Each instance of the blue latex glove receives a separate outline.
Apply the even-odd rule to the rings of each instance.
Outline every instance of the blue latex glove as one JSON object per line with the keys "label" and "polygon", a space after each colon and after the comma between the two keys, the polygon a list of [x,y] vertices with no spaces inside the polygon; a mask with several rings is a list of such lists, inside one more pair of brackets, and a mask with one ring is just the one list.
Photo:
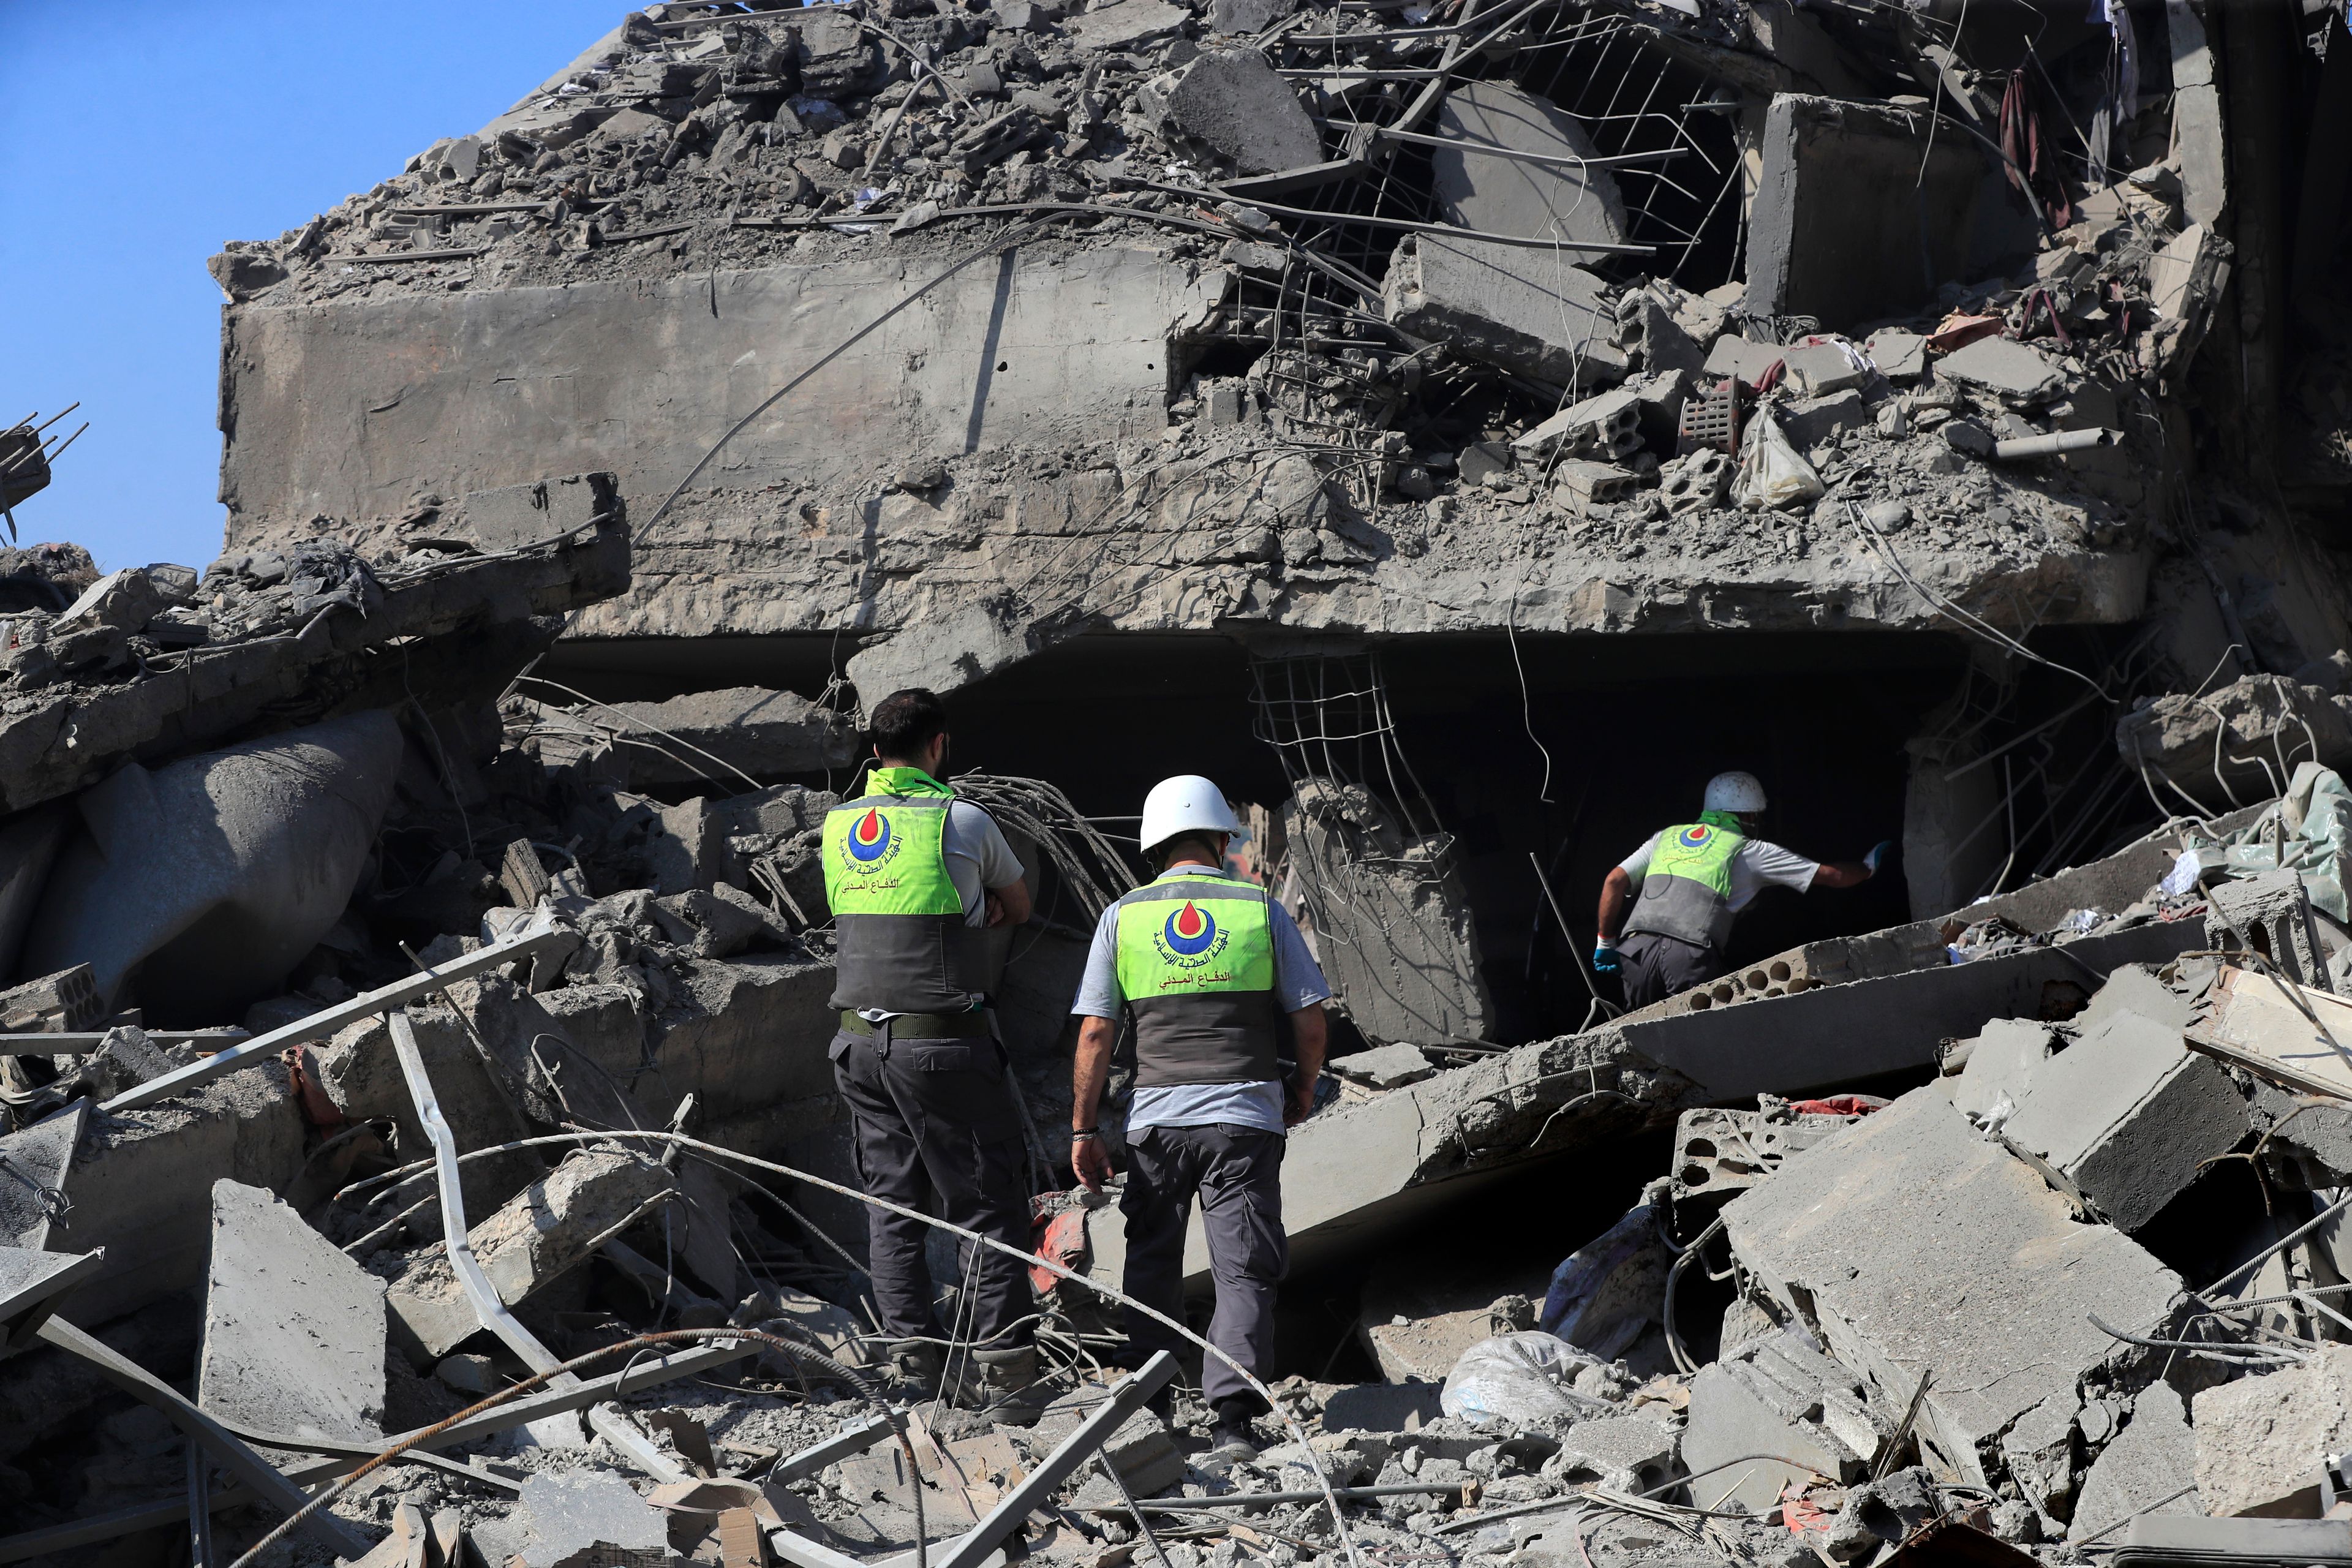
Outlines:
{"label": "blue latex glove", "polygon": [[1592,966],[1597,974],[1615,974],[1619,969],[1619,962],[1617,951],[1613,943],[1602,943],[1596,946],[1592,958]]}
{"label": "blue latex glove", "polygon": [[1863,862],[1867,869],[1874,875],[1877,872],[1884,859],[1896,848],[1895,843],[1890,839],[1877,844],[1864,857]]}

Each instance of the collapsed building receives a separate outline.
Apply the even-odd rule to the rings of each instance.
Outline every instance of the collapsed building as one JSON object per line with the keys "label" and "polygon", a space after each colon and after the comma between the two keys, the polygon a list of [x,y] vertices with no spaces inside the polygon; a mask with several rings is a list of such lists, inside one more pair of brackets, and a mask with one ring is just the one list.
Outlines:
{"label": "collapsed building", "polygon": [[[1709,0],[750,4],[636,12],[505,113],[282,237],[223,250],[221,559],[110,572],[60,544],[2,559],[0,1140],[1,1561],[168,1553],[434,1564],[884,1560],[928,1539],[962,1568],[999,1552],[1182,1568],[1316,1557],[1795,1561],[2206,1549],[2327,1561],[2343,1550],[2236,1521],[2320,1519],[2341,1488],[2341,1045],[2352,611],[2333,544],[2346,483],[2346,323],[2325,282],[2344,249],[2342,17],[2159,0],[2074,7]],[[1069,1004],[1094,917],[1135,879],[1130,815],[1151,779],[1211,773],[1250,825],[1235,863],[1301,916],[1343,1020],[1320,1107],[1288,1148],[1282,1446],[1250,1465],[1198,1465],[1200,1409],[1141,1410],[1171,1367],[1112,1375],[1119,1216],[1068,1194]],[[1031,1120],[1039,1299],[1069,1391],[1034,1428],[875,1401],[862,1325],[863,1209],[825,1049],[833,965],[814,826],[856,780],[862,706],[909,684],[950,693],[962,790],[1011,830],[1041,897],[1006,948],[996,1015]],[[1625,1015],[1584,963],[1587,900],[1608,868],[1734,765],[1771,781],[1771,836],[1823,856],[1899,839],[1901,879],[1754,907],[1720,981]]]}

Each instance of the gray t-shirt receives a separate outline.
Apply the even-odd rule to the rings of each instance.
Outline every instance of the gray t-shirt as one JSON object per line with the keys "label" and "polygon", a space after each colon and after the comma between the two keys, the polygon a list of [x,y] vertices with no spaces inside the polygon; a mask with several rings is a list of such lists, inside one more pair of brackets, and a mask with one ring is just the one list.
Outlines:
{"label": "gray t-shirt", "polygon": [[[1801,892],[1809,890],[1820,863],[1769,842],[1749,837],[1743,842],[1732,864],[1729,875],[1728,905],[1733,911],[1741,910],[1767,886],[1785,886]],[[1652,855],[1664,830],[1653,834],[1635,853],[1620,863],[1637,892],[1644,881]]]}
{"label": "gray t-shirt", "polygon": [[1005,888],[1025,876],[1024,866],[994,820],[980,806],[959,798],[950,804],[941,839],[943,857],[964,909],[967,926],[983,926],[986,921],[984,890]]}
{"label": "gray t-shirt", "polygon": [[[1132,1095],[1125,1127],[1130,1138],[1150,1127],[1230,1124],[1282,1133],[1285,1086],[1278,1081],[1139,1087]],[[1275,998],[1285,1013],[1295,1013],[1328,999],[1332,994],[1292,916],[1278,901],[1268,901],[1268,926],[1275,948]],[[1118,1019],[1124,1001],[1117,973],[1117,908],[1111,908],[1098,921],[1073,1013],[1084,1016]],[[1229,879],[1225,873],[1201,865],[1179,868],[1187,879]]]}

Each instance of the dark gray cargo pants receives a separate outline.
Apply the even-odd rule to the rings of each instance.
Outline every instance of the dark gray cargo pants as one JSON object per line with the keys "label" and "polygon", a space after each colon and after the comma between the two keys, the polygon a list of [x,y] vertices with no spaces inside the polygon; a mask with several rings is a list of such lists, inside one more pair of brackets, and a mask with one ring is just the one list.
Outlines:
{"label": "dark gray cargo pants", "polygon": [[1621,983],[1626,1009],[1636,1009],[1720,977],[1727,968],[1722,954],[1716,950],[1649,931],[1627,934],[1618,944]]}
{"label": "dark gray cargo pants", "polygon": [[[1279,1134],[1228,1123],[1203,1126],[1150,1128],[1128,1140],[1129,1167],[1120,1206],[1126,1220],[1126,1293],[1181,1322],[1183,1258],[1188,1215],[1196,1191],[1199,1195],[1216,1297],[1208,1341],[1263,1381],[1272,1376],[1276,1289],[1287,1265],[1286,1236],[1282,1222],[1279,1174],[1286,1140]],[[1162,1325],[1129,1309],[1125,1326],[1138,1363],[1158,1349],[1181,1353],[1185,1344]],[[1254,1391],[1216,1357],[1204,1357],[1202,1392],[1208,1401]]]}
{"label": "dark gray cargo pants", "polygon": [[[837,1032],[829,1048],[838,1088],[854,1114],[854,1165],[866,1193],[1027,1250],[1031,1241],[1023,1121],[1005,1079],[1005,1058],[993,1039],[897,1039]],[[884,1328],[897,1337],[944,1337],[933,1309],[935,1291],[924,1254],[929,1226],[878,1209],[869,1209],[869,1272]],[[1024,1263],[992,1249],[981,1249],[976,1289],[971,1293],[970,1339],[995,1349],[1030,1343],[1030,1330],[1011,1327],[1034,1310]],[[961,1285],[972,1279],[974,1243],[962,1244]]]}

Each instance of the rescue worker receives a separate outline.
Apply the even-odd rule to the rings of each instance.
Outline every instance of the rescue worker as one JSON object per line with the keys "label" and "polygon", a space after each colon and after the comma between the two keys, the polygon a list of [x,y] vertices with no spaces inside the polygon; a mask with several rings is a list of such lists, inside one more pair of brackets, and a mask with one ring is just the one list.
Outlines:
{"label": "rescue worker", "polygon": [[[853,1115],[854,1163],[866,1192],[1027,1250],[1030,1226],[1024,1127],[984,1000],[993,985],[984,927],[1024,922],[1033,906],[1020,861],[990,815],[941,783],[950,741],[942,701],[928,689],[909,689],[887,696],[869,715],[874,753],[864,795],[828,812],[822,829],[824,880],[837,939],[835,1007],[840,1023],[829,1050],[837,1085]],[[924,1395],[938,1392],[946,1364],[920,1221],[869,1209],[869,1271],[882,1328],[895,1338],[884,1352],[895,1382]],[[972,1403],[1003,1405],[1036,1380],[1036,1350],[1024,1321],[1034,1310],[1023,1263],[983,1247],[975,1270],[968,1253],[970,1363],[959,1362],[959,1394]]]}
{"label": "rescue worker", "polygon": [[1747,772],[1726,772],[1707,782],[1698,821],[1664,828],[1608,873],[1600,897],[1594,971],[1621,975],[1625,1006],[1635,1009],[1716,979],[1727,970],[1727,946],[1736,916],[1767,886],[1839,889],[1855,886],[1874,876],[1892,843],[1875,846],[1860,862],[1817,862],[1753,836],[1757,818],[1768,805],[1760,781]]}
{"label": "rescue worker", "polygon": [[[1128,1174],[1120,1206],[1126,1220],[1126,1293],[1181,1321],[1187,1215],[1197,1194],[1216,1291],[1208,1341],[1263,1382],[1272,1377],[1276,1288],[1288,1262],[1279,1184],[1286,1129],[1308,1116],[1326,1049],[1328,985],[1290,914],[1268,892],[1225,871],[1226,845],[1239,826],[1221,791],[1204,776],[1167,778],[1148,794],[1139,835],[1156,879],[1116,901],[1100,918],[1073,1012],[1083,1019],[1076,1057],[1072,1163],[1087,1188],[1098,1191],[1112,1171],[1096,1124],[1121,1011],[1134,1022],[1137,1082],[1126,1117]],[[1213,1356],[1204,1358],[1202,1394],[1217,1416],[1213,1452],[1232,1460],[1255,1457],[1252,1419],[1267,1406],[1232,1369]],[[1134,1363],[1182,1343],[1162,1324],[1129,1309],[1126,1326]],[[1278,1016],[1289,1016],[1296,1062],[1286,1094],[1276,1058]]]}

